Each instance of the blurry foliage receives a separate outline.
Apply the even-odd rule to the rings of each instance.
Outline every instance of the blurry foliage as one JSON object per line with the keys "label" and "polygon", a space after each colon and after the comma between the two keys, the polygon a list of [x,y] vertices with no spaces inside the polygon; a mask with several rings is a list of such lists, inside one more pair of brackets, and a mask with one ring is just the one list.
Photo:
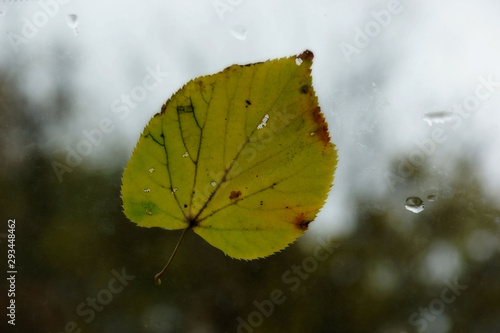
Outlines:
{"label": "blurry foliage", "polygon": [[[346,239],[331,239],[336,245],[333,253],[292,292],[290,283],[284,282],[282,274],[312,255],[318,245],[298,246],[302,239],[283,251],[266,259],[246,262],[230,259],[192,233],[188,234],[176,259],[159,287],[153,283],[153,277],[174,247],[180,232],[170,232],[156,228],[140,228],[128,221],[122,213],[120,194],[122,169],[99,171],[78,167],[59,184],[51,168],[52,156],[36,145],[39,128],[25,112],[26,104],[6,80],[0,81],[1,149],[2,166],[0,177],[2,219],[15,218],[17,222],[16,246],[18,267],[17,330],[27,332],[62,332],[68,321],[74,320],[84,332],[236,332],[238,316],[248,322],[248,316],[257,309],[253,302],[267,300],[274,289],[281,289],[286,300],[280,305],[275,305],[273,313],[254,332],[413,332],[417,329],[408,322],[410,315],[439,297],[444,285],[440,280],[425,275],[432,271],[424,269],[430,252],[439,243],[456,250],[459,260],[449,278],[469,287],[442,312],[451,320],[450,332],[493,332],[499,330],[500,306],[500,272],[498,232],[500,215],[494,204],[485,197],[468,161],[457,163],[456,174],[447,178],[447,185],[453,189],[452,194],[426,202],[426,208],[420,215],[404,210],[405,195],[400,188],[382,198],[351,197],[357,204],[357,229]],[[113,270],[122,271],[136,277],[88,324],[76,312],[77,306],[108,286]],[[494,251],[484,256],[471,255],[471,247],[485,245],[470,238],[479,230],[494,238]],[[12,133],[21,133],[22,143],[12,141]],[[425,180],[425,166],[417,174]],[[13,155],[12,146],[24,151]]]}

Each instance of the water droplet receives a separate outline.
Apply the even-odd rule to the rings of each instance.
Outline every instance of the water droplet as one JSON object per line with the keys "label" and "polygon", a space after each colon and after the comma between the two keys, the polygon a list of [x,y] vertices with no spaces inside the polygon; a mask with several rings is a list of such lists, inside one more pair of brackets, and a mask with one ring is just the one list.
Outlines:
{"label": "water droplet", "polygon": [[424,202],[418,197],[409,197],[406,199],[405,208],[408,210],[414,213],[419,213],[424,210]]}
{"label": "water droplet", "polygon": [[78,19],[77,15],[73,14],[68,14],[66,18],[67,23],[70,28],[73,29],[73,30],[76,36],[78,33],[77,29],[78,23]]}
{"label": "water droplet", "polygon": [[217,182],[213,181],[210,183],[211,186],[216,187],[217,186]]}
{"label": "water droplet", "polygon": [[453,113],[448,111],[434,111],[436,112],[431,112],[424,114],[424,116],[423,120],[427,122],[430,127],[434,124],[440,124],[445,123],[451,120],[453,116]]}
{"label": "water droplet", "polygon": [[189,156],[189,154],[187,150],[186,152],[181,156],[185,158]]}
{"label": "water droplet", "polygon": [[177,193],[178,188],[176,187],[172,189],[171,193],[174,194],[175,194],[176,191]]}
{"label": "water droplet", "polygon": [[257,129],[261,129],[267,125],[267,122],[269,118],[269,116],[267,113],[263,118],[261,122],[257,127]]}
{"label": "water droplet", "polygon": [[430,194],[427,196],[427,200],[430,201],[436,201],[437,199],[437,195],[435,194]]}
{"label": "water droplet", "polygon": [[148,188],[143,190],[145,193],[149,193],[151,190]]}
{"label": "water droplet", "polygon": [[231,30],[231,34],[236,38],[240,40],[245,40],[247,36],[247,30],[244,26],[240,25],[236,26],[234,26]]}
{"label": "water droplet", "polygon": [[73,14],[68,14],[67,17],[67,23],[69,27],[74,29],[75,28],[78,26],[78,19],[77,15]]}
{"label": "water droplet", "polygon": [[302,59],[297,57],[295,60],[297,66],[300,66],[302,64],[303,60]]}
{"label": "water droplet", "polygon": [[151,173],[152,173],[156,170],[154,168],[150,168],[149,171]]}

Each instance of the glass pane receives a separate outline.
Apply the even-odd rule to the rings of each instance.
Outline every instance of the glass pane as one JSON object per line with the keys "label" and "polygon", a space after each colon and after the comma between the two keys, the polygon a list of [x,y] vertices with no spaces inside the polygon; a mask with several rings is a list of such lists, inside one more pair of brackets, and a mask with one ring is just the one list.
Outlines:
{"label": "glass pane", "polygon": [[[500,241],[500,156],[500,83],[499,4],[493,1],[266,1],[223,0],[197,1],[70,1],[66,0],[0,1],[0,170],[2,226],[0,233],[4,294],[2,332],[428,332],[500,332]],[[262,259],[245,261],[231,258],[188,229],[177,254],[158,287],[153,280],[171,255],[183,230],[137,227],[122,212],[121,188],[123,171],[145,126],[175,92],[192,79],[218,72],[234,64],[247,64],[300,54],[307,49],[313,52],[312,83],[339,157],[334,182],[325,205],[302,237],[280,252]]]}

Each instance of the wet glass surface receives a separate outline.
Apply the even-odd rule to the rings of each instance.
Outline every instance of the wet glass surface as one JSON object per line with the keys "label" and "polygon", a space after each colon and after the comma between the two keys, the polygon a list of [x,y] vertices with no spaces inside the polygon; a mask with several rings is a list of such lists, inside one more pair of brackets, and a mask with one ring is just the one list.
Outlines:
{"label": "wet glass surface", "polygon": [[[0,230],[2,332],[457,332],[500,332],[500,172],[500,115],[500,24],[497,18],[500,4],[485,0],[473,3],[445,1],[260,1],[228,0],[180,2],[67,1],[59,0],[0,1],[0,208],[2,223]],[[123,215],[120,194],[122,172],[145,125],[168,98],[192,78],[217,72],[235,63],[243,64],[299,54],[307,49],[314,51],[313,84],[339,156],[335,179],[327,202],[305,235],[284,250],[265,259],[246,261],[233,260],[189,231],[174,261],[158,287],[153,278],[169,257],[182,231],[137,227]]]}

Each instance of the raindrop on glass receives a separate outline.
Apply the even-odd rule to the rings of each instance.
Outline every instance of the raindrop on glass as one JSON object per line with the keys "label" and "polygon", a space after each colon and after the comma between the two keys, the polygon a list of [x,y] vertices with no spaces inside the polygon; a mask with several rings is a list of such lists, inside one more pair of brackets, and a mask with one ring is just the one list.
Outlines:
{"label": "raindrop on glass", "polygon": [[429,194],[427,197],[427,200],[430,201],[436,201],[437,199],[437,195],[433,194]]}
{"label": "raindrop on glass", "polygon": [[78,33],[77,29],[78,23],[78,19],[77,15],[73,14],[69,14],[68,16],[67,14],[66,20],[69,27],[74,30],[75,35],[79,34]]}
{"label": "raindrop on glass", "polygon": [[424,114],[424,116],[423,120],[428,123],[429,126],[432,126],[434,124],[440,124],[445,123],[451,120],[453,115],[453,113],[448,111],[434,111],[436,112],[431,112]]}
{"label": "raindrop on glass", "polygon": [[236,38],[240,40],[245,40],[247,36],[247,30],[244,26],[238,25],[240,26],[236,26],[231,29],[231,34]]}
{"label": "raindrop on glass", "polygon": [[419,213],[423,211],[424,209],[424,202],[418,197],[408,197],[406,200],[405,204],[405,208],[410,211],[414,213]]}

